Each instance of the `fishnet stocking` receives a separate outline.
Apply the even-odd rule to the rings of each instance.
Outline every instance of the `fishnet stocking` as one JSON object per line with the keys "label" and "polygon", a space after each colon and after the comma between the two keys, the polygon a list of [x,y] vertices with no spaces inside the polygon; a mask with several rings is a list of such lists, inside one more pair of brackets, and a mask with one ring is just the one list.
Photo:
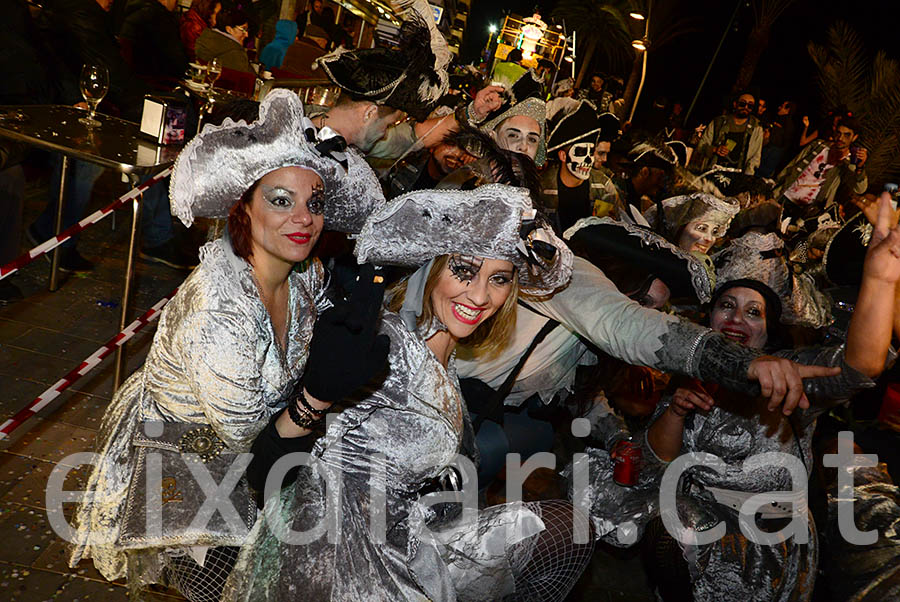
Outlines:
{"label": "fishnet stocking", "polygon": [[[542,519],[546,529],[534,537],[511,546],[508,552],[516,587],[516,593],[506,598],[510,601],[547,602],[564,600],[591,559],[593,548],[593,535],[589,520],[569,503],[561,500],[526,502],[527,507]],[[587,542],[581,544],[574,541]]]}
{"label": "fishnet stocking", "polygon": [[163,555],[166,572],[169,581],[179,592],[192,602],[219,602],[227,578],[234,566],[238,555],[239,547],[213,547],[207,551],[204,566],[200,566],[190,555],[180,550],[167,550]]}

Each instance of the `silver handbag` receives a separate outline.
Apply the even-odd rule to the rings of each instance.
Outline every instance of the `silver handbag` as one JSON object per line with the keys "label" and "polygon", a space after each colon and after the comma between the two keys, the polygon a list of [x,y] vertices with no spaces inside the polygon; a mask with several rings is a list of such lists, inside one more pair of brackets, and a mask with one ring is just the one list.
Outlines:
{"label": "silver handbag", "polygon": [[251,455],[232,453],[209,425],[177,422],[143,422],[131,440],[136,449],[135,467],[129,487],[121,530],[117,544],[125,548],[242,545],[256,519],[257,505],[251,494],[244,473]]}

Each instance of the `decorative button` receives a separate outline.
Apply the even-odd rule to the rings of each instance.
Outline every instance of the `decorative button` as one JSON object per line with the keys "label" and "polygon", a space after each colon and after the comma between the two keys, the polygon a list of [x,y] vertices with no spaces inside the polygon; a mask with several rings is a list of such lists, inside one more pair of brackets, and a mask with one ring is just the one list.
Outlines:
{"label": "decorative button", "polygon": [[198,455],[202,462],[206,463],[215,458],[225,449],[225,445],[210,426],[203,426],[186,431],[179,440],[179,447],[182,453],[193,453]]}

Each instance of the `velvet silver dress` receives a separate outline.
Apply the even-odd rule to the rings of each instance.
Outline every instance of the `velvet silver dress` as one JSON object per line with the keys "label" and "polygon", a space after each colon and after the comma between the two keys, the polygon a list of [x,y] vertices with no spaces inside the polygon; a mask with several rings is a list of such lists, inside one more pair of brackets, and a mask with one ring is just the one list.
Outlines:
{"label": "velvet silver dress", "polygon": [[[384,313],[379,330],[390,337],[389,372],[380,385],[348,403],[340,413],[333,413],[324,437],[317,442],[312,453],[312,470],[302,471],[296,483],[267,501],[264,520],[258,520],[242,550],[225,592],[225,599],[247,600],[386,601],[417,600],[498,600],[517,591],[517,572],[530,560],[536,535],[545,529],[542,503],[512,503],[486,508],[473,523],[438,519],[434,511],[417,499],[420,489],[456,459],[465,438],[471,437],[471,425],[458,386],[454,357],[445,369],[424,342],[436,328],[410,333],[397,314]],[[297,532],[331,524],[330,532],[290,543],[288,529]],[[577,577],[590,555],[590,542],[581,551],[584,563],[572,572]],[[426,524],[435,537],[425,537]],[[339,491],[325,483],[340,483]],[[375,524],[383,522],[381,535]]]}
{"label": "velvet silver dress", "polygon": [[[272,415],[284,406],[303,372],[316,315],[331,305],[325,297],[324,269],[316,259],[289,274],[290,293],[286,351],[282,351],[276,339],[267,310],[261,300],[248,263],[234,254],[229,240],[221,238],[200,248],[201,262],[164,309],[146,361],[119,389],[105,414],[94,448],[99,457],[76,513],[76,529],[70,565],[74,566],[83,558],[92,557],[97,568],[109,581],[126,576],[130,557],[116,544],[135,459],[132,437],[141,421],[163,421],[209,424],[231,452],[246,452]],[[152,556],[158,549],[148,544],[150,565],[140,568],[145,580],[154,581]],[[185,546],[216,544],[212,542],[184,541]]]}

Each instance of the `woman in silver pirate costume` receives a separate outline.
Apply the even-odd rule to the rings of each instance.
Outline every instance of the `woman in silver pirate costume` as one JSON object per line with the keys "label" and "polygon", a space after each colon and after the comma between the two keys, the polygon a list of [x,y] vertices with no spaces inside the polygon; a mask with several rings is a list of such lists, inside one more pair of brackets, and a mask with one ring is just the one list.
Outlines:
{"label": "woman in silver pirate costume", "polygon": [[[275,91],[264,100],[255,123],[226,121],[220,126],[208,126],[186,146],[176,161],[170,190],[173,212],[189,226],[195,217],[229,218],[227,235],[201,248],[201,263],[164,310],[146,362],[117,392],[98,434],[96,451],[100,454],[79,507],[71,566],[90,556],[102,574],[110,580],[127,577],[134,588],[167,576],[191,600],[216,600],[236,553],[233,535],[210,529],[175,538],[164,530],[158,536],[125,538],[126,502],[146,487],[146,480],[133,477],[137,460],[133,441],[147,422],[208,425],[214,434],[208,438],[229,452],[246,452],[269,417],[289,402],[305,365],[310,337],[317,314],[328,306],[323,267],[309,256],[323,228],[357,232],[368,210],[356,196],[345,195],[345,155],[332,145],[323,145],[303,113],[299,97],[287,91]],[[203,500],[181,500],[183,505],[196,509]]]}
{"label": "woman in silver pirate costume", "polygon": [[[802,489],[803,498],[795,494],[793,506],[805,512],[805,482],[796,481],[783,461],[745,470],[745,462],[760,454],[774,451],[792,458],[808,472],[812,467],[811,440],[818,415],[834,404],[846,400],[861,388],[873,386],[871,379],[881,372],[888,354],[894,308],[894,290],[900,274],[900,229],[889,229],[886,211],[867,254],[860,294],[845,346],[807,349],[777,353],[803,362],[841,367],[841,374],[817,381],[809,392],[810,404],[791,416],[769,411],[757,403],[706,384],[683,387],[661,403],[646,438],[651,463],[671,461],[682,452],[710,452],[725,462],[718,470],[704,464],[691,467],[682,475],[675,508],[662,509],[684,520],[684,527],[703,532],[723,522],[725,535],[714,543],[699,545],[680,544],[687,562],[695,601],[808,600],[812,595],[818,555],[815,528],[810,514],[807,545],[785,536],[772,545],[753,542],[739,524],[737,509],[754,494],[795,492]],[[783,242],[774,234],[749,233],[714,257],[720,281],[712,302],[711,327],[751,347],[769,348],[783,323],[821,326],[828,317],[808,286],[798,280],[781,256]],[[792,504],[771,502],[756,515],[756,525],[770,534],[784,528],[792,515]],[[672,566],[672,547],[668,547],[659,564]],[[661,592],[676,592],[674,583],[660,584]]]}
{"label": "woman in silver pirate costume", "polygon": [[[469,191],[416,191],[399,197],[368,218],[355,249],[359,261],[421,267],[396,288],[377,329],[390,339],[389,370],[382,382],[345,402],[313,449],[312,470],[266,503],[266,520],[258,522],[230,580],[225,596],[242,600],[539,600],[562,600],[588,562],[592,548],[589,523],[566,502],[512,503],[483,509],[475,518],[442,514],[419,498],[433,479],[448,472],[461,450],[472,450],[472,428],[458,389],[454,347],[462,339],[490,348],[502,343],[512,325],[517,289],[543,295],[567,283],[573,257],[564,244],[536,222],[527,191],[494,183]],[[337,512],[330,534],[307,538],[303,543],[285,543],[285,529],[308,531]],[[382,518],[384,531],[379,535],[376,517]],[[288,437],[291,426],[286,417],[283,426]]]}
{"label": "woman in silver pirate costume", "polygon": [[732,220],[741,208],[737,203],[703,192],[696,192],[686,195],[671,197],[661,202],[662,218],[658,214],[658,206],[652,206],[643,214],[649,225],[672,243],[686,251],[707,254],[720,238],[724,236]]}

